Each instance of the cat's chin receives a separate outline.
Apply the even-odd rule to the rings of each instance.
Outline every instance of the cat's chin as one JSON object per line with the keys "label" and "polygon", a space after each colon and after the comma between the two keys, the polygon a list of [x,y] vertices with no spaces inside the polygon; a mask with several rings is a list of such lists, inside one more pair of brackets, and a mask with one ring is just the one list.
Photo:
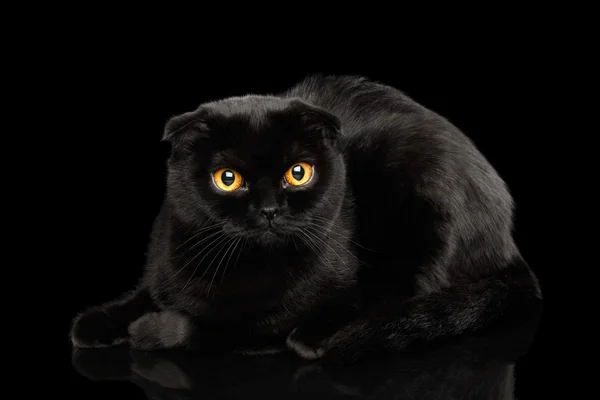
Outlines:
{"label": "cat's chin", "polygon": [[267,229],[257,234],[257,239],[260,243],[270,245],[281,242],[283,237],[283,234],[273,229]]}

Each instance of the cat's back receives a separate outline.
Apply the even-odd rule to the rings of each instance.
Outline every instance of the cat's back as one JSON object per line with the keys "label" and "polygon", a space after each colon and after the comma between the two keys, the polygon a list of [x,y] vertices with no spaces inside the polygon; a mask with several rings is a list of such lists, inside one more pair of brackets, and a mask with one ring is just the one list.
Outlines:
{"label": "cat's back", "polygon": [[361,76],[347,75],[314,75],[306,78],[293,87],[285,94],[289,97],[298,97],[314,105],[324,108],[339,117],[343,125],[345,136],[358,136],[366,130],[375,130],[387,127],[397,129],[412,122],[424,122],[431,119],[435,120],[440,117],[413,100],[398,89],[369,79]]}
{"label": "cat's back", "polygon": [[289,97],[298,97],[309,103],[324,108],[339,117],[343,127],[343,136],[348,152],[355,153],[360,158],[367,157],[371,154],[387,165],[397,165],[398,155],[402,155],[421,165],[435,164],[444,155],[459,152],[478,164],[483,158],[468,137],[444,117],[418,103],[397,88],[361,76],[349,75],[314,75],[306,78],[292,88],[285,94]]}
{"label": "cat's back", "polygon": [[343,129],[343,138],[348,156],[353,163],[359,163],[366,168],[372,166],[375,174],[391,168],[404,173],[406,178],[421,179],[428,173],[443,173],[451,179],[452,175],[474,169],[487,174],[489,178],[496,181],[493,185],[503,186],[492,167],[469,138],[446,118],[420,104],[405,94],[400,89],[359,76],[349,75],[317,75],[308,77],[289,90],[286,95],[290,97],[298,97],[310,103],[328,110],[340,118]]}

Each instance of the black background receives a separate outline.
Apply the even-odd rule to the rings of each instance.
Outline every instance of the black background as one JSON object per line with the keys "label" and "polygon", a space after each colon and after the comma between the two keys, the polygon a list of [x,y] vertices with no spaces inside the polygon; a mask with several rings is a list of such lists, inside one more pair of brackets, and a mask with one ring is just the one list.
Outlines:
{"label": "black background", "polygon": [[[233,95],[282,91],[309,73],[360,74],[397,87],[419,102],[448,118],[471,138],[507,182],[516,203],[515,238],[523,254],[539,277],[547,299],[553,292],[548,265],[542,263],[543,244],[539,241],[545,226],[538,224],[540,193],[537,185],[539,142],[547,134],[536,127],[541,114],[537,105],[544,95],[539,90],[538,57],[527,49],[501,45],[486,53],[474,48],[464,54],[451,50],[446,54],[425,59],[415,55],[385,57],[375,51],[347,59],[299,56],[286,58],[271,54],[267,62],[260,54],[232,54],[217,56],[204,51],[172,57],[159,51],[122,44],[114,46],[99,45],[80,49],[62,71],[67,84],[62,87],[67,100],[63,111],[69,118],[60,160],[66,171],[66,218],[63,223],[68,231],[71,251],[61,257],[68,278],[67,301],[61,321],[64,334],[64,361],[70,358],[67,334],[71,318],[84,308],[110,299],[133,286],[142,271],[148,234],[163,197],[166,148],[159,142],[164,124],[170,116],[193,109],[202,102]],[[533,346],[517,367],[517,389],[523,398],[533,398],[545,384],[548,319],[544,317]],[[86,381],[71,370],[68,379],[75,386]],[[76,390],[81,397],[88,397],[93,390],[86,386]]]}

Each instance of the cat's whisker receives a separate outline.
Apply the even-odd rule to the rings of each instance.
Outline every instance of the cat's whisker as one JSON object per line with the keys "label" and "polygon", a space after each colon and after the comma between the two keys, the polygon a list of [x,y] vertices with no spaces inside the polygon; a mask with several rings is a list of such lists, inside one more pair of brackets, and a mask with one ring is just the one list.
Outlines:
{"label": "cat's whisker", "polygon": [[[218,253],[214,256],[217,257],[223,247],[228,243],[227,241],[230,237],[226,235],[224,235],[202,258],[198,263],[197,268],[201,265],[205,258],[216,249]],[[211,260],[211,264],[207,267],[202,275],[197,279],[200,281],[202,280],[208,271],[212,262]],[[213,260],[214,262],[214,257]]]}
{"label": "cat's whisker", "polygon": [[241,238],[237,238],[235,245],[226,263],[222,276],[220,283],[222,283],[225,277],[226,271],[232,256],[235,252],[235,251],[241,240]]}
{"label": "cat's whisker", "polygon": [[207,269],[211,269],[210,268],[218,256],[221,252],[221,250],[227,246],[227,244],[231,243],[224,252],[222,257],[216,268],[207,291],[207,297],[210,293],[210,291],[215,278],[219,270],[220,266],[225,258],[229,250],[233,244],[235,240],[235,238],[231,238],[231,239],[223,244],[207,268]]}
{"label": "cat's whisker", "polygon": [[[203,242],[201,241],[199,242],[198,242],[193,245],[188,249],[187,248],[186,252],[191,250],[195,248],[197,246]],[[223,226],[224,224],[223,222],[223,224],[217,227],[218,228]],[[223,231],[219,230],[218,232],[215,233],[221,232]]]}
{"label": "cat's whisker", "polygon": [[[205,247],[204,247],[191,258],[188,262],[184,264],[184,266],[175,273],[172,277],[173,278],[179,274],[184,269],[207,248]],[[220,232],[223,236],[224,235],[223,233],[219,231],[212,234],[204,238],[200,241],[197,243],[199,244],[219,234]],[[182,256],[180,258],[184,256],[182,254]]]}
{"label": "cat's whisker", "polygon": [[[181,254],[176,257],[170,257],[171,260],[179,260],[187,255],[187,253],[194,249],[196,247],[212,237],[220,233],[222,233],[222,231],[218,230],[220,231],[214,232],[212,233],[207,236],[206,236],[187,249]],[[207,230],[202,233],[205,233],[209,230]]]}
{"label": "cat's whisker", "polygon": [[342,230],[347,230],[349,229],[342,227],[344,226],[339,225],[333,220],[330,218],[328,218],[316,215],[314,215],[310,217],[312,218],[310,219],[318,221],[322,221],[325,223]]}
{"label": "cat's whisker", "polygon": [[[317,250],[310,241],[308,241],[308,236],[303,233],[305,232],[299,231],[298,232],[298,238],[308,247],[317,254],[323,254]],[[324,255],[321,256],[326,259],[328,258]]]}
{"label": "cat's whisker", "polygon": [[307,233],[303,231],[299,231],[304,235],[308,242],[304,241],[310,247],[325,260],[330,268],[335,274],[339,276],[339,272],[337,270],[333,265],[327,256],[326,252],[319,246],[318,247],[318,243],[315,243]]}
{"label": "cat's whisker", "polygon": [[327,225],[332,228],[334,227],[340,230],[345,232],[349,232],[349,230],[348,229],[344,227],[339,225],[330,219],[322,217],[314,216],[310,218],[314,221],[308,221],[311,222],[323,222],[323,224]]}
{"label": "cat's whisker", "polygon": [[[365,250],[374,252],[376,250],[370,249],[358,243],[349,237],[332,230],[330,231],[325,231],[325,229],[320,225],[310,221],[306,223],[308,224],[317,228],[318,228],[324,232],[322,233],[327,235],[326,236],[333,234],[341,238],[349,241],[359,247],[360,247]],[[333,224],[331,225],[337,227],[337,225]]]}
{"label": "cat's whisker", "polygon": [[329,218],[316,215],[314,215],[309,218],[312,220],[320,220],[325,222],[333,226],[335,226],[343,229],[343,227],[342,227],[336,223],[336,221]]}
{"label": "cat's whisker", "polygon": [[[332,240],[334,242],[339,245],[340,248],[344,250],[348,253],[359,262],[363,263],[357,256],[340,243],[334,238],[329,236],[328,235],[328,239]],[[322,234],[326,235],[328,233],[324,231],[319,231],[319,230],[313,227],[309,227],[306,229],[311,229],[316,232]]]}
{"label": "cat's whisker", "polygon": [[191,250],[195,247],[203,243],[209,239],[219,234],[223,234],[223,233],[220,229],[219,231],[211,233],[199,240],[191,247],[184,252],[184,254]]}
{"label": "cat's whisker", "polygon": [[308,236],[301,230],[299,230],[297,231],[299,239],[308,247],[313,251],[316,253],[320,254],[314,246],[311,241],[308,241]]}
{"label": "cat's whisker", "polygon": [[242,244],[240,248],[240,250],[236,259],[236,261],[232,269],[234,269],[237,267],[239,260],[240,257],[243,251],[246,244],[247,239],[245,238],[243,238]]}
{"label": "cat's whisker", "polygon": [[307,241],[304,236],[305,236],[301,230],[298,230],[297,233],[299,235],[297,235],[301,242],[308,247],[313,251],[316,253],[318,253],[317,252],[312,245],[308,242]]}
{"label": "cat's whisker", "polygon": [[[324,241],[315,234],[310,231],[305,231],[305,233],[306,233],[313,236],[314,238],[318,240],[322,243],[333,252],[344,265],[348,268],[348,266],[346,263],[339,255],[328,243]],[[354,256],[354,255],[342,246],[340,245],[343,248],[347,251]]]}
{"label": "cat's whisker", "polygon": [[[221,222],[219,223],[204,227],[197,231],[189,238],[182,243],[173,250],[177,250],[183,246],[187,243],[195,238],[199,235],[211,229],[213,229],[224,225],[225,223],[226,222]],[[189,228],[188,230],[188,231],[192,228]]]}
{"label": "cat's whisker", "polygon": [[[195,259],[207,251],[209,251],[213,249],[214,248],[210,246],[225,237],[225,234],[221,233],[222,234],[215,238],[213,240],[197,252],[192,259],[189,260],[183,268],[178,271],[178,273],[182,270],[188,265]],[[194,270],[190,276],[188,280],[184,286],[183,290],[193,277],[195,275],[196,271],[202,260],[200,260],[200,261],[196,266]]]}
{"label": "cat's whisker", "polygon": [[[209,249],[208,251],[200,261],[199,261],[194,270],[190,276],[188,280],[181,290],[182,293],[184,290],[190,282],[195,274],[198,268],[206,257],[209,254],[221,243],[227,238],[226,234],[223,233],[223,234],[215,239],[205,247],[195,256],[193,257],[195,258],[207,249]],[[201,280],[204,276],[205,272],[200,279]],[[211,247],[209,246],[214,245]]]}

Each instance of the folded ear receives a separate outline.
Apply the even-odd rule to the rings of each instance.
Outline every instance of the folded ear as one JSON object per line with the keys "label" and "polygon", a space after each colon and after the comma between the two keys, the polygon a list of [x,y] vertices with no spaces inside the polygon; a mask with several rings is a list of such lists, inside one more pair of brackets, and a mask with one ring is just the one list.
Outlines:
{"label": "folded ear", "polygon": [[322,134],[326,140],[332,141],[336,141],[341,134],[341,121],[337,116],[321,107],[309,104],[300,100],[296,100],[293,102],[293,106],[297,109],[301,117],[302,122],[307,132]]}
{"label": "folded ear", "polygon": [[193,141],[200,138],[207,138],[209,133],[209,127],[207,123],[205,110],[201,109],[181,114],[173,117],[166,122],[164,129],[162,139],[161,141],[170,143],[174,146],[192,142]]}

